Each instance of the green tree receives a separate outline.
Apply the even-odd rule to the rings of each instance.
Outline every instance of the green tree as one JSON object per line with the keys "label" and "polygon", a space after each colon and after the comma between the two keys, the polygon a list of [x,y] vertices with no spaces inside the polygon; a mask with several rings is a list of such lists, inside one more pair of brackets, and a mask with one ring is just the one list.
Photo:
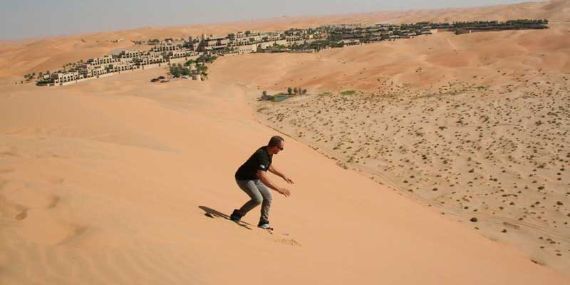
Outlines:
{"label": "green tree", "polygon": [[170,73],[173,77],[177,78],[180,77],[181,73],[180,69],[178,68],[179,67],[174,65],[170,67]]}

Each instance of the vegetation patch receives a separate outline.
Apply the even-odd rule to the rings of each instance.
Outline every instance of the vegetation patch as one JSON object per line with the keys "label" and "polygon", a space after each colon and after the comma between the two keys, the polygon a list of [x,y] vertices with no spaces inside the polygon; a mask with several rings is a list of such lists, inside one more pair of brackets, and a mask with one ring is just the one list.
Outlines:
{"label": "vegetation patch", "polygon": [[276,94],[272,95],[268,94],[265,90],[263,91],[261,97],[258,99],[261,101],[265,101],[280,102],[285,100],[291,97],[294,97],[300,95],[305,95],[307,91],[307,89],[300,88],[296,87],[294,88],[288,87],[287,92],[280,92]]}
{"label": "vegetation patch", "polygon": [[289,98],[290,96],[290,95],[279,93],[281,94],[274,95],[272,99],[273,102],[280,102],[285,100]]}
{"label": "vegetation patch", "polygon": [[344,96],[348,96],[355,95],[357,92],[354,90],[343,90],[345,91],[341,91],[340,94]]}

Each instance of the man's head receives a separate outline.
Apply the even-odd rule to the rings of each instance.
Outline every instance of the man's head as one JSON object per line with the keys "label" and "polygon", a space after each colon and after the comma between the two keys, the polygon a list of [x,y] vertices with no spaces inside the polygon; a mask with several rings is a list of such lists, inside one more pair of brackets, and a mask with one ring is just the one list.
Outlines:
{"label": "man's head", "polygon": [[272,136],[267,146],[267,148],[270,154],[276,154],[283,150],[284,148],[284,140],[282,137],[278,136]]}

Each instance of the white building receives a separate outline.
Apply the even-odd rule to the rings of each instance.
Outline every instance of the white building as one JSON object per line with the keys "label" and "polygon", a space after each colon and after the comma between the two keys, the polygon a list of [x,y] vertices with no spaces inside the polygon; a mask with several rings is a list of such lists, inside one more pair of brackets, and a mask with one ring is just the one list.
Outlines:
{"label": "white building", "polygon": [[91,59],[87,61],[90,64],[95,66],[96,65],[102,65],[111,64],[119,61],[119,59],[115,58],[114,58],[110,55],[105,55],[105,56],[98,58]]}
{"label": "white building", "polygon": [[180,46],[169,43],[161,43],[161,44],[152,48],[151,51],[160,52],[166,52],[178,50],[180,49]]}
{"label": "white building", "polygon": [[236,46],[234,48],[235,53],[239,54],[252,53],[257,51],[258,45],[256,44],[252,44],[248,45],[244,45]]}
{"label": "white building", "polygon": [[142,54],[142,52],[137,50],[126,50],[122,52],[121,55],[122,58],[137,58],[141,56]]}
{"label": "white building", "polygon": [[80,78],[79,72],[75,71],[76,72],[61,72],[56,74],[56,77],[54,81],[55,84],[60,84],[60,85],[64,83],[77,80],[82,78],[82,75]]}
{"label": "white building", "polygon": [[264,49],[271,47],[275,45],[279,45],[286,46],[288,45],[288,42],[285,40],[278,40],[276,41],[271,41],[263,42],[259,44],[259,48]]}

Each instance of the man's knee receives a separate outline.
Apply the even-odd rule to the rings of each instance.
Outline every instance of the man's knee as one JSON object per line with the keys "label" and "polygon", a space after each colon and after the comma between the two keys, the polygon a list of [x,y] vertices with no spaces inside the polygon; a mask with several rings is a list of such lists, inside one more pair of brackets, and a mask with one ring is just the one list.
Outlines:
{"label": "man's knee", "polygon": [[270,191],[265,185],[260,182],[258,182],[257,186],[260,191],[261,197],[262,195],[262,202],[266,204],[270,204],[272,200],[272,195]]}
{"label": "man's knee", "polygon": [[254,196],[253,198],[252,196],[252,201],[257,205],[258,205],[264,202],[264,200],[262,196]]}

